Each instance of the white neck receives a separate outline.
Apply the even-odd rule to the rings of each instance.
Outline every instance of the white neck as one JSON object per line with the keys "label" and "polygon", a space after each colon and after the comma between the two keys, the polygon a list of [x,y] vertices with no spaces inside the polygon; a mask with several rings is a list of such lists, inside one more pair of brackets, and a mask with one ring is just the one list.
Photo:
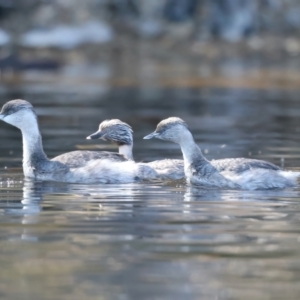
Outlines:
{"label": "white neck", "polygon": [[119,146],[119,153],[125,156],[127,159],[132,160],[133,160],[132,150],[133,146],[134,145],[123,145]]}
{"label": "white neck", "polygon": [[192,134],[187,130],[186,130],[180,134],[180,138],[179,143],[180,144],[182,153],[183,153],[184,163],[189,165],[196,161],[202,160],[202,159],[206,160],[203,156],[201,150],[197,145],[194,140]]}
{"label": "white neck", "polygon": [[36,164],[39,162],[44,162],[42,161],[48,160],[43,150],[42,141],[37,122],[33,123],[32,121],[30,124],[31,125],[21,129],[22,133],[23,145],[23,166],[25,174],[26,176],[26,169],[31,168],[37,168]]}

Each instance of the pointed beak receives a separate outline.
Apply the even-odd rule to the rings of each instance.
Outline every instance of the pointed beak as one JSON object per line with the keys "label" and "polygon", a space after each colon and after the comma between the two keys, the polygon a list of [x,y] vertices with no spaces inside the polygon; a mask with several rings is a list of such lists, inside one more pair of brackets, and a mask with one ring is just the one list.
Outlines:
{"label": "pointed beak", "polygon": [[155,132],[152,133],[144,137],[143,139],[151,139],[156,137],[159,136],[159,133]]}
{"label": "pointed beak", "polygon": [[101,139],[103,137],[102,133],[98,131],[99,132],[96,132],[88,136],[86,139]]}

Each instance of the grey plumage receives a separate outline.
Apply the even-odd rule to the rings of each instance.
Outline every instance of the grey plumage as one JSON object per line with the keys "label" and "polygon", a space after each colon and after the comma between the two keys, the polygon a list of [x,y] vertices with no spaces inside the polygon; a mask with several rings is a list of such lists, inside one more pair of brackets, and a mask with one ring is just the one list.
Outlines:
{"label": "grey plumage", "polygon": [[185,177],[184,170],[184,161],[179,159],[163,159],[161,160],[157,160],[145,163],[147,165],[155,170],[160,178],[166,180],[177,180],[182,179]]}
{"label": "grey plumage", "polygon": [[225,171],[229,171],[238,173],[240,174],[246,171],[253,169],[259,169],[272,170],[277,171],[282,170],[281,168],[269,162],[255,159],[239,158],[230,158],[226,159],[212,160],[211,163],[214,167],[216,167],[219,172]]}
{"label": "grey plumage", "polygon": [[102,159],[107,159],[114,162],[123,162],[128,160],[124,157],[124,156],[117,153],[110,152],[106,151],[96,152],[98,151],[83,151],[77,150],[79,151],[74,151],[62,154],[50,160],[54,161],[58,161],[62,163],[67,165],[72,168],[76,168],[81,167],[85,165],[87,161]]}
{"label": "grey plumage", "polygon": [[[129,158],[133,160],[132,151],[133,144],[132,129],[130,125],[117,119],[103,121],[99,126],[99,130],[95,133],[89,136],[88,135],[88,139],[94,139],[99,138],[113,143],[117,143],[119,147],[119,152],[124,151]],[[145,163],[136,163],[140,166],[146,167],[154,170],[157,174],[160,179],[180,179],[184,178],[184,169],[183,160],[164,159]],[[124,148],[123,145],[127,146],[129,147]]]}
{"label": "grey plumage", "polygon": [[[269,162],[264,161],[255,159],[239,158],[229,158],[227,159],[218,159],[210,161],[211,165],[216,168],[218,172],[228,171],[240,173],[256,168],[264,169],[269,170],[281,170],[281,168]],[[173,133],[167,132],[173,126],[180,125],[187,129],[188,129],[186,122],[181,119],[177,117],[171,117],[164,120],[159,123],[154,133],[154,137],[165,140],[169,140]],[[201,151],[201,155],[196,155],[195,159],[204,158]],[[156,136],[155,134],[159,134]]]}
{"label": "grey plumage", "polygon": [[102,122],[99,126],[99,131],[89,136],[88,138],[93,139],[102,139],[110,142],[115,143],[120,146],[123,145],[132,145],[133,143],[132,135],[133,131],[130,125],[117,119],[114,119],[110,120],[106,120]]}
{"label": "grey plumage", "polygon": [[188,126],[185,121],[177,117],[170,117],[167,119],[163,120],[158,124],[156,129],[155,132],[161,134],[168,130],[168,129],[172,128],[172,126],[176,125],[180,125],[186,128],[188,128]]}
{"label": "grey plumage", "polygon": [[242,158],[214,160],[210,162],[203,155],[200,148],[195,143],[192,135],[188,129],[187,124],[179,118],[175,117],[171,117],[160,122],[154,132],[146,136],[145,139],[156,138],[169,141],[180,144],[184,156],[185,174],[189,182],[194,185],[198,185],[206,187],[236,188],[251,189],[258,189],[281,188],[288,187],[296,185],[296,179],[300,173],[285,171],[273,164],[268,162],[259,160]]}
{"label": "grey plumage", "polygon": [[35,115],[36,115],[33,107],[30,102],[21,99],[17,99],[8,102],[4,104],[1,110],[0,114],[5,116],[10,115],[14,113],[23,109],[31,110],[34,114]]}
{"label": "grey plumage", "polygon": [[121,154],[105,152],[83,151],[75,151],[63,154],[52,159],[48,159],[43,150],[41,137],[35,112],[31,104],[24,100],[11,100],[3,106],[0,114],[0,118],[4,121],[19,128],[22,132],[23,140],[23,169],[25,177],[33,178],[38,180],[80,183],[124,183],[135,182],[144,179],[144,169],[142,173],[140,167],[133,162],[128,160]]}

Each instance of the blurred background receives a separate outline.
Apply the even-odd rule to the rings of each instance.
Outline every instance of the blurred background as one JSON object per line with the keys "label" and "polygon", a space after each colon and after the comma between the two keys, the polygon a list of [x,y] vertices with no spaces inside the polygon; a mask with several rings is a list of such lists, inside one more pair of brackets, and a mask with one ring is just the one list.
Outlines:
{"label": "blurred background", "polygon": [[[102,0],[0,0],[0,67],[3,81],[16,82],[20,81],[50,82],[62,85],[73,85],[77,89],[86,84],[108,84],[114,86],[131,86],[144,85],[194,87],[209,86],[228,87],[264,88],[277,87],[292,88],[297,87],[300,81],[299,67],[300,43],[300,2],[295,0]],[[24,74],[31,70],[31,76]],[[41,77],[41,72],[49,74]]]}
{"label": "blurred background", "polygon": [[[84,141],[85,137],[95,131],[100,122],[108,118],[118,118],[130,124],[135,132],[136,158],[149,160],[164,157],[182,157],[177,146],[156,141],[146,143],[141,137],[152,131],[161,119],[174,115],[181,117],[188,122],[197,140],[206,151],[208,158],[248,156],[270,160],[277,164],[282,164],[282,159],[290,158],[297,148],[300,128],[298,124],[300,112],[297,90],[300,84],[300,1],[294,0],[101,0],[0,0],[0,99],[2,103],[15,98],[22,98],[32,102],[38,113],[46,150],[50,157],[77,148],[110,147],[95,141]],[[21,157],[22,148],[18,130],[2,123],[0,130],[9,143],[3,145],[4,155]],[[286,160],[287,167],[294,166],[293,160]],[[12,144],[15,150],[10,155]]]}

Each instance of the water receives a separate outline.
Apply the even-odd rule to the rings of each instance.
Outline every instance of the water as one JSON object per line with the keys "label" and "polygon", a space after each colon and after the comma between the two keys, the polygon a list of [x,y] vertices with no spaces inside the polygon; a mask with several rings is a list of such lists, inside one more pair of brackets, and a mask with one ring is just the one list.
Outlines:
{"label": "water", "polygon": [[[257,191],[203,190],[191,189],[180,183],[169,184],[85,185],[26,181],[21,174],[21,136],[18,130],[6,124],[0,123],[0,169],[0,297],[6,299],[227,299],[298,299],[300,292],[300,196],[298,188],[279,191]],[[265,159],[289,169],[299,170],[300,163],[299,140],[300,104],[297,91],[267,90],[202,89],[126,88],[121,89],[87,90],[80,93],[60,91],[49,92],[22,87],[19,91],[1,94],[1,102],[18,97],[30,100],[36,108],[39,117],[45,151],[50,157],[76,149],[116,149],[101,141],[85,141],[85,137],[96,131],[101,120],[108,118],[119,118],[133,125],[135,141],[134,153],[136,160],[144,161],[166,157],[181,158],[180,151],[176,145],[157,140],[145,141],[141,137],[153,131],[157,122],[165,117],[174,115],[185,118],[208,159],[241,156]]]}

